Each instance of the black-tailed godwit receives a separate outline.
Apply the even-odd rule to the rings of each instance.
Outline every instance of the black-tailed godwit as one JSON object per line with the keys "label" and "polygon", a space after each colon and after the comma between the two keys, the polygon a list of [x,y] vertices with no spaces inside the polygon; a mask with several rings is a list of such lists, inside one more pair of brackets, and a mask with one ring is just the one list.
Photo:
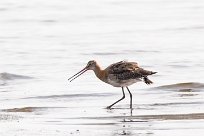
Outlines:
{"label": "black-tailed godwit", "polygon": [[145,71],[142,67],[141,69],[136,62],[132,62],[122,61],[112,64],[105,69],[103,71],[101,68],[95,60],[90,60],[92,61],[89,61],[86,67],[68,79],[70,82],[72,81],[81,75],[88,70],[92,70],[94,71],[96,76],[102,81],[115,87],[121,87],[123,95],[121,99],[118,100],[106,108],[110,109],[114,105],[125,98],[124,88],[125,86],[130,95],[130,107],[132,110],[132,95],[128,87],[129,86],[135,83],[140,81],[144,81],[146,84],[150,84],[154,83],[150,80],[149,80],[147,76],[157,73],[158,72],[154,72],[146,70]]}

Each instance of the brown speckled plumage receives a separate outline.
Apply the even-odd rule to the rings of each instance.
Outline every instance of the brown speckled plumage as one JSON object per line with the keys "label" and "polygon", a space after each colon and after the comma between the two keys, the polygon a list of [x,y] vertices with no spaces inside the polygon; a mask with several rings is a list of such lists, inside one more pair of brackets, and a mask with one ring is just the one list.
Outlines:
{"label": "brown speckled plumage", "polygon": [[109,78],[114,79],[115,77],[115,80],[120,80],[118,81],[122,80],[135,79],[141,79],[143,78],[145,83],[148,84],[154,83],[146,77],[149,75],[151,75],[157,73],[155,72],[149,71],[139,67],[137,63],[135,62],[120,61],[120,62],[115,63],[111,65],[104,70],[109,74]]}
{"label": "brown speckled plumage", "polygon": [[140,81],[144,81],[146,84],[150,84],[154,83],[152,81],[148,79],[148,76],[154,74],[158,72],[154,72],[146,70],[138,66],[139,65],[135,62],[132,62],[122,61],[112,64],[105,69],[103,71],[97,63],[96,61],[92,60],[93,61],[89,61],[86,67],[76,74],[68,79],[70,82],[72,81],[82,74],[88,70],[92,70],[94,71],[96,76],[102,81],[111,85],[115,87],[122,87],[123,97],[114,103],[107,107],[108,108],[110,109],[111,107],[120,101],[125,98],[124,87],[126,87],[130,95],[130,108],[132,108],[132,95],[128,87],[129,86],[135,83]]}

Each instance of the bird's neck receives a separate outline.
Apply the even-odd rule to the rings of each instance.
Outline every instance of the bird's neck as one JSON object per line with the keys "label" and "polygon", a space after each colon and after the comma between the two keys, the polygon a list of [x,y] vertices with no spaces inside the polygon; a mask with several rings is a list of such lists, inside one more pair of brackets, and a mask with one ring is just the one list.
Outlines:
{"label": "bird's neck", "polygon": [[94,70],[96,76],[101,80],[105,82],[106,80],[106,74],[105,70],[102,70],[100,66],[97,64]]}

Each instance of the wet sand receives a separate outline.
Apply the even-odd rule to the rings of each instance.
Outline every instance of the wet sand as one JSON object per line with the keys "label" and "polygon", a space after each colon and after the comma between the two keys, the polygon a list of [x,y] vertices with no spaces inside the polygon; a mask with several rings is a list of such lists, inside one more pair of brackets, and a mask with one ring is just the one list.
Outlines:
{"label": "wet sand", "polygon": [[[204,114],[202,106],[204,101],[200,99],[193,101],[192,97],[197,97],[203,93],[203,84],[190,82],[191,83],[182,83],[153,87],[149,97],[153,101],[149,103],[143,103],[147,100],[141,100],[141,103],[133,103],[134,110],[129,110],[128,100],[117,105],[111,110],[103,108],[105,107],[99,104],[102,99],[106,97],[116,98],[115,94],[111,96],[107,94],[101,94],[99,93],[95,94],[97,97],[82,94],[50,96],[39,97],[33,97],[28,99],[43,100],[51,99],[67,100],[71,98],[81,103],[77,107],[77,102],[71,100],[72,105],[63,106],[33,107],[21,107],[5,109],[1,109],[0,120],[0,125],[10,125],[1,132],[5,135],[9,135],[15,133],[18,135],[77,135],[85,136],[94,135],[102,135],[100,136],[111,135],[117,136],[124,135],[128,135],[132,136],[137,135],[153,135],[151,136],[170,135],[185,135],[189,136],[194,135],[189,131],[196,132],[198,136],[204,134]],[[171,102],[163,100],[156,99],[157,101],[153,99],[161,89],[168,99],[176,97],[183,98],[179,100],[177,98]],[[146,90],[142,90],[134,93],[134,98],[144,94],[150,90]],[[192,93],[201,93],[198,95],[189,95]],[[88,103],[82,107],[82,101]],[[6,133],[5,129],[11,132],[10,133]],[[178,96],[175,97],[175,92]],[[188,91],[179,91],[181,90],[186,90]],[[97,98],[103,98],[100,100]],[[92,103],[96,101],[98,103]],[[180,95],[185,94],[187,95]]]}
{"label": "wet sand", "polygon": [[[202,135],[204,127],[203,128],[204,117],[204,113],[175,114],[145,115],[138,115],[104,116],[87,117],[67,118],[62,117],[62,118],[58,117],[58,118],[54,117],[48,118],[47,117],[39,118],[33,117],[36,119],[29,119],[22,114],[22,117],[10,114],[10,112],[33,112],[38,108],[34,108],[28,107],[30,108],[25,108],[11,109],[5,110],[6,114],[0,114],[0,124],[10,125],[6,129],[11,130],[5,134],[5,129],[2,134],[6,136],[7,135],[17,134],[20,135],[71,135],[103,135],[101,136],[109,135],[113,135],[117,136],[124,135],[131,135],[129,136],[138,135],[161,135],[171,133],[174,135],[176,135],[184,131],[183,135],[194,135],[192,134],[187,134],[189,130],[198,132],[197,135]],[[109,112],[120,110],[120,112],[128,109],[124,109],[113,109]],[[31,124],[35,131],[32,131]]]}

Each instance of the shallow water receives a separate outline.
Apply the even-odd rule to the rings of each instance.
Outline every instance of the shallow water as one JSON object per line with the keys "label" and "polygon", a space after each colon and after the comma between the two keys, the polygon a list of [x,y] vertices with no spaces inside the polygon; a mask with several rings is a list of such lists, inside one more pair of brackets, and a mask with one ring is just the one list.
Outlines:
{"label": "shallow water", "polygon": [[[204,135],[204,70],[204,59],[203,55],[204,49],[204,24],[204,4],[202,0],[175,1],[163,0],[133,0],[100,0],[78,1],[54,0],[50,1],[42,0],[20,0],[16,1],[8,0],[0,0],[0,7],[0,104],[0,133],[4,136],[14,135],[19,136],[47,136],[63,136],[72,135],[93,136],[97,135],[104,136],[130,135],[147,136],[168,136],[176,135],[185,136]],[[143,68],[159,72],[149,78],[155,83],[149,86],[139,82],[129,87],[133,94],[133,110],[129,110],[129,97],[127,92],[126,99],[119,103],[111,111],[104,108],[121,97],[121,89],[106,84],[97,79],[91,70],[70,84],[67,79],[85,66],[88,60],[96,59],[103,68],[112,63],[123,60],[137,61]]]}

